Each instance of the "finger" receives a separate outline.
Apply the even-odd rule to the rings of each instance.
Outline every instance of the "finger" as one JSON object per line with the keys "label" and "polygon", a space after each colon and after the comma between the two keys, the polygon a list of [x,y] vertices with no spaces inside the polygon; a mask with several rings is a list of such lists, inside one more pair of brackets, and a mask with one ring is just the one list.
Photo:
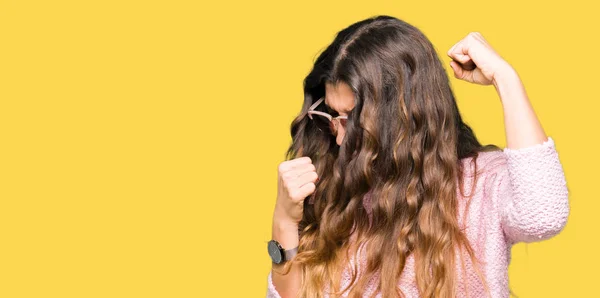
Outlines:
{"label": "finger", "polygon": [[297,166],[298,165],[307,164],[312,162],[311,158],[307,156],[302,157],[298,158],[297,158],[290,161],[289,160],[289,164],[293,167]]}
{"label": "finger", "polygon": [[458,43],[454,45],[447,51],[447,57],[448,55],[451,59],[455,48],[457,47]]}
{"label": "finger", "polygon": [[310,195],[315,191],[316,187],[317,186],[313,183],[307,183],[300,187],[299,191],[299,195],[304,199]]}
{"label": "finger", "polygon": [[465,48],[465,44],[467,40],[468,36],[462,39],[451,47],[448,51],[447,54],[449,57],[453,57],[454,54],[457,53],[463,54],[462,49]]}
{"label": "finger", "polygon": [[475,63],[474,63],[472,59],[470,59],[464,63],[461,63],[461,68],[465,69],[463,70],[469,70],[467,71],[473,70],[477,67]]}
{"label": "finger", "polygon": [[452,49],[448,51],[448,56],[462,63],[465,63],[467,59],[464,57],[468,57],[470,60],[469,53],[471,43],[470,41],[472,37],[468,36],[467,36],[453,47]]}
{"label": "finger", "polygon": [[306,173],[311,172],[315,172],[316,174],[316,169],[314,165],[312,164],[307,164],[291,169],[283,173],[284,176],[290,178],[290,179],[294,179]]}
{"label": "finger", "polygon": [[450,65],[453,70],[455,78],[462,79],[465,77],[466,73],[466,72],[456,61],[452,61],[451,60]]}
{"label": "finger", "polygon": [[300,187],[308,183],[316,183],[318,176],[316,172],[308,172],[298,176],[298,178],[296,180],[297,186]]}
{"label": "finger", "polygon": [[283,171],[287,171],[304,164],[308,164],[312,163],[312,160],[308,157],[301,157],[291,160],[285,161],[281,163],[280,170]]}
{"label": "finger", "polygon": [[460,40],[460,41],[456,43],[447,51],[447,55],[451,57],[451,55],[454,51],[454,50],[459,44],[463,42],[463,40]]}
{"label": "finger", "polygon": [[455,48],[449,55],[450,58],[462,64],[464,64],[471,60],[471,57],[467,54],[463,52],[467,51],[462,49],[464,48],[462,46],[458,46],[460,47]]}

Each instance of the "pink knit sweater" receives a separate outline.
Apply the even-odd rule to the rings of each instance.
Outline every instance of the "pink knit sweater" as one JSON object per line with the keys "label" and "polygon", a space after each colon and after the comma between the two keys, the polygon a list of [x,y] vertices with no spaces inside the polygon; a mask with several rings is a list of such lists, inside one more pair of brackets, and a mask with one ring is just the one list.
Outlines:
{"label": "pink knit sweater", "polygon": [[[525,148],[515,149],[505,148],[501,151],[481,153],[477,161],[479,176],[475,190],[468,209],[464,208],[468,199],[462,197],[458,191],[459,205],[459,223],[465,227],[466,234],[479,260],[492,297],[509,297],[508,268],[511,256],[511,246],[518,242],[532,242],[548,239],[559,233],[565,226],[569,213],[568,190],[562,166],[552,138],[548,137],[548,141]],[[458,297],[466,297],[467,292],[470,297],[485,297],[485,291],[467,256],[466,259],[466,278],[459,278]],[[419,297],[414,276],[414,258],[409,255],[398,285],[407,298]],[[462,161],[465,165],[464,191],[467,197],[472,186],[473,167],[469,158]],[[268,280],[267,298],[281,298],[272,282],[272,273],[269,271]],[[342,277],[342,288],[350,282],[352,264],[357,260],[353,256]],[[376,288],[379,276],[375,274],[363,296],[369,296]],[[358,252],[359,257],[358,270],[359,276],[366,263],[362,245]],[[458,277],[465,277],[459,261],[457,264]],[[328,298],[327,287],[324,291],[324,296]],[[466,210],[466,221],[462,220]],[[376,297],[382,297],[379,292]]]}

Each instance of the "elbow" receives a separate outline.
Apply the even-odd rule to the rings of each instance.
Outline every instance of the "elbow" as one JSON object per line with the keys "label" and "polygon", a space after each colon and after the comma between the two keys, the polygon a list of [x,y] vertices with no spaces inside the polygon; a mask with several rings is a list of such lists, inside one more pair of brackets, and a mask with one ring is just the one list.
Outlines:
{"label": "elbow", "polygon": [[540,204],[530,210],[521,210],[512,215],[508,215],[505,219],[505,231],[508,237],[515,242],[535,242],[549,239],[559,234],[566,226],[570,212],[568,197],[568,193],[561,197],[552,197],[552,204]]}
{"label": "elbow", "polygon": [[547,221],[542,222],[537,225],[530,228],[522,232],[526,236],[524,240],[526,242],[534,242],[546,240],[551,238],[559,234],[565,227],[567,222],[568,216],[568,212],[564,214],[558,214]]}

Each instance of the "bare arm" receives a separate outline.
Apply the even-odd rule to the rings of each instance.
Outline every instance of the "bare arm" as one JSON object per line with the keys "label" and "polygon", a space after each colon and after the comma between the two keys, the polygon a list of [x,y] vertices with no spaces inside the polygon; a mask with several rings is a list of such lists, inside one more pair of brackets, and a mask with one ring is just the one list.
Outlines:
{"label": "bare arm", "polygon": [[[301,157],[288,161],[284,161],[279,165],[278,186],[278,195],[273,216],[272,239],[278,241],[285,251],[299,246],[299,224],[303,215],[303,203],[306,198],[315,191],[315,183],[318,178],[315,167],[309,157]],[[268,278],[268,289],[267,298],[297,297],[301,284],[301,268],[296,264],[291,264],[290,271],[283,275],[288,263],[281,264],[272,264],[272,268]]]}
{"label": "bare arm", "polygon": [[[290,272],[284,275],[279,272],[283,272],[284,264],[277,264],[273,263],[271,272],[272,284],[277,293],[276,296],[272,289],[268,292],[269,297],[280,298],[296,297],[299,289],[301,280],[300,269],[296,264],[292,265]],[[298,246],[299,241],[298,228],[296,224],[279,221],[274,215],[272,233],[272,238],[279,242],[284,249],[290,249]]]}
{"label": "bare arm", "polygon": [[493,83],[500,97],[503,106],[506,136],[507,142],[507,147],[513,149],[519,149],[546,142],[548,139],[538,119],[526,94],[525,89],[515,70],[507,66],[503,71],[499,71]]}

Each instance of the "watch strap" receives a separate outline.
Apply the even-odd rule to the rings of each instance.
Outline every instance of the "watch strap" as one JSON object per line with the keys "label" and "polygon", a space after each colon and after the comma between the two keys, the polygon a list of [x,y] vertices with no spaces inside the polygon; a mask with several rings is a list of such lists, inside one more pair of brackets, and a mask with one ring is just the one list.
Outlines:
{"label": "watch strap", "polygon": [[293,248],[288,250],[284,250],[284,261],[288,261],[292,259],[296,254],[297,256],[298,250],[298,246],[297,246]]}

